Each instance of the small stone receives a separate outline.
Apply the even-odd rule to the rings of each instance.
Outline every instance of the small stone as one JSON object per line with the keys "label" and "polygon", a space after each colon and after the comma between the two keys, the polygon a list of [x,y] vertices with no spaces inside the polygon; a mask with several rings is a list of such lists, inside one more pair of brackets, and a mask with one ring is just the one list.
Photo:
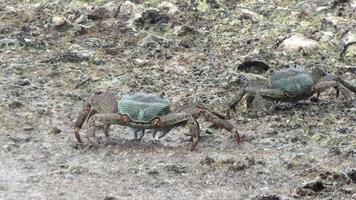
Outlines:
{"label": "small stone", "polygon": [[25,86],[30,85],[30,82],[27,80],[19,80],[18,82],[17,80],[17,85],[21,86]]}
{"label": "small stone", "polygon": [[25,131],[29,131],[34,130],[34,127],[32,125],[28,125],[28,124],[24,126],[23,129]]}
{"label": "small stone", "polygon": [[156,24],[159,24],[168,23],[169,19],[169,17],[161,12],[160,10],[154,8],[150,8],[145,10],[144,10],[140,17],[139,17],[136,19],[135,19],[134,23],[136,27],[140,27],[141,28],[149,26]]}
{"label": "small stone", "polygon": [[80,166],[74,166],[72,167],[71,167],[69,171],[70,171],[71,174],[75,174],[77,175],[86,173],[90,170],[88,168]]}
{"label": "small stone", "polygon": [[306,189],[301,188],[297,188],[295,192],[294,198],[295,197],[302,197],[306,196],[312,192]]}
{"label": "small stone", "polygon": [[233,165],[229,167],[229,171],[230,170],[235,172],[240,171],[247,169],[247,166],[245,164],[238,161],[239,162],[234,163]]}
{"label": "small stone", "polygon": [[309,52],[317,47],[318,43],[315,40],[309,39],[302,35],[294,35],[284,40],[283,41],[280,45],[279,47],[287,53],[297,53],[301,51],[308,52]]}
{"label": "small stone", "polygon": [[328,16],[329,17],[325,17],[322,21],[322,28],[325,29],[333,30],[338,31],[345,29],[349,24],[349,21],[342,17]]}
{"label": "small stone", "polygon": [[32,137],[28,134],[23,133],[19,132],[18,133],[10,135],[9,136],[10,139],[15,142],[29,142],[31,138]]}
{"label": "small stone", "polygon": [[122,15],[132,15],[134,12],[136,8],[136,5],[130,1],[125,1],[120,7],[119,14]]}
{"label": "small stone", "polygon": [[107,196],[102,199],[104,200],[118,200],[118,198],[111,196]]}
{"label": "small stone", "polygon": [[6,151],[11,151],[11,146],[9,145],[3,145],[1,148]]}
{"label": "small stone", "polygon": [[356,183],[356,169],[350,169],[348,170],[347,170],[341,173],[344,177],[345,178],[349,181],[355,183]]}
{"label": "small stone", "polygon": [[52,19],[52,23],[54,27],[57,27],[62,26],[66,24],[66,18],[62,16],[54,16]]}
{"label": "small stone", "polygon": [[182,166],[173,165],[169,165],[164,167],[166,170],[166,171],[175,173],[176,174],[181,174],[186,173],[186,168]]}
{"label": "small stone", "polygon": [[200,161],[200,165],[208,165],[208,166],[214,163],[216,161],[212,158],[207,156],[208,157],[206,157],[202,160]]}
{"label": "small stone", "polygon": [[257,196],[256,196],[250,199],[251,200],[288,200],[291,198],[285,197],[287,196],[273,195],[265,195],[259,196],[261,195]]}
{"label": "small stone", "polygon": [[51,128],[49,135],[50,134],[58,134],[62,132],[62,130],[58,129],[60,128],[55,127]]}
{"label": "small stone", "polygon": [[262,135],[276,135],[278,133],[277,130],[276,130],[272,128],[264,128],[257,131]]}
{"label": "small stone", "polygon": [[323,182],[319,181],[321,180],[315,180],[317,181],[312,181],[304,184],[303,188],[305,189],[309,189],[315,192],[319,192],[325,188]]}
{"label": "small stone", "polygon": [[110,16],[109,9],[108,11],[105,7],[101,6],[94,6],[92,7],[88,7],[88,19],[95,20],[103,19],[111,17]]}
{"label": "small stone", "polygon": [[242,9],[241,12],[241,14],[239,15],[238,19],[244,21],[250,21],[254,23],[258,22],[263,20],[263,16],[256,13],[252,11],[246,9]]}
{"label": "small stone", "polygon": [[160,173],[156,170],[152,170],[154,171],[149,171],[147,174],[151,176],[158,176],[159,174]]}
{"label": "small stone", "polygon": [[176,5],[175,5],[172,3],[165,1],[163,2],[162,2],[156,7],[160,9],[165,9],[169,10],[167,12],[167,14],[172,15],[174,15],[177,11],[178,10]]}
{"label": "small stone", "polygon": [[13,108],[11,109],[15,108],[19,108],[24,106],[22,102],[18,101],[14,100],[16,101],[12,101],[9,105],[9,108]]}

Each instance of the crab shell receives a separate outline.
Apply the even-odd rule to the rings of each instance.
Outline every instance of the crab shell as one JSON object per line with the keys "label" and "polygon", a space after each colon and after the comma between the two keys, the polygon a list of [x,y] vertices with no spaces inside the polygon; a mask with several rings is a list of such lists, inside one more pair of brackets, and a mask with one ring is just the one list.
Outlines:
{"label": "crab shell", "polygon": [[293,94],[300,94],[309,91],[313,85],[313,80],[309,73],[303,70],[299,69],[281,69],[283,70],[279,70],[271,75],[269,80],[273,89],[277,89],[281,91],[287,92]]}
{"label": "crab shell", "polygon": [[118,112],[121,114],[126,115],[130,118],[131,122],[142,124],[148,124],[154,119],[161,116],[168,114],[170,111],[170,105],[169,101],[161,97],[152,94],[142,93],[135,93],[135,94],[123,96],[118,102]]}

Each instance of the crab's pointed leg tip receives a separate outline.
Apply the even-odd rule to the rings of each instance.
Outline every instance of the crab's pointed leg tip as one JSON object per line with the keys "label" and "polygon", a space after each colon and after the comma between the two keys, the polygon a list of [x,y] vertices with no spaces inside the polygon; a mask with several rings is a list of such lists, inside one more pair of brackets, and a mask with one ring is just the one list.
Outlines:
{"label": "crab's pointed leg tip", "polygon": [[80,132],[80,128],[76,127],[74,131],[75,135],[76,138],[79,143],[82,143],[82,140],[81,140],[79,132]]}

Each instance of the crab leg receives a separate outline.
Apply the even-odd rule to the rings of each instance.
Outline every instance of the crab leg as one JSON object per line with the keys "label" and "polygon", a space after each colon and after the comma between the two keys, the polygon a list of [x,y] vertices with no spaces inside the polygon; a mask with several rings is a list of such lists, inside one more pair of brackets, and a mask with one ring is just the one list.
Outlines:
{"label": "crab leg", "polygon": [[195,148],[199,140],[200,132],[200,128],[198,123],[195,118],[187,113],[174,113],[172,114],[164,115],[157,119],[155,119],[151,122],[152,128],[157,128],[163,131],[159,137],[160,138],[166,135],[172,128],[184,125],[187,125],[189,128],[190,134],[192,138],[192,145],[190,150],[193,151]]}
{"label": "crab leg", "polygon": [[79,143],[82,143],[82,141],[79,133],[85,121],[96,113],[91,109],[91,105],[88,103],[86,103],[83,109],[80,113],[79,116],[76,121],[74,127],[74,133],[76,138]]}
{"label": "crab leg", "polygon": [[[145,129],[138,129],[132,128],[134,135],[135,140],[141,140],[143,137],[145,133]],[[138,134],[140,131],[141,135],[139,137]]]}
{"label": "crab leg", "polygon": [[227,116],[227,118],[231,118],[231,115],[233,111],[236,111],[236,106],[242,99],[246,94],[246,89],[247,85],[245,84],[244,86],[240,88],[237,92],[228,103]]}
{"label": "crab leg", "polygon": [[339,93],[339,90],[337,89],[339,85],[337,81],[322,81],[316,84],[312,87],[312,91],[315,93],[320,93],[326,90],[326,89],[334,87],[335,88],[337,92],[337,97]]}
{"label": "crab leg", "polygon": [[205,120],[211,122],[215,125],[220,128],[224,128],[225,129],[233,134],[233,138],[235,139],[236,143],[240,143],[240,137],[238,132],[236,128],[227,120],[223,119],[217,115],[203,108],[199,108],[198,106],[193,112],[192,116],[194,116],[194,118],[198,118],[201,114],[205,119]]}
{"label": "crab leg", "polygon": [[354,84],[350,81],[346,81],[342,79],[339,77],[337,77],[336,80],[341,83],[344,87],[355,93],[356,93],[356,84]]}

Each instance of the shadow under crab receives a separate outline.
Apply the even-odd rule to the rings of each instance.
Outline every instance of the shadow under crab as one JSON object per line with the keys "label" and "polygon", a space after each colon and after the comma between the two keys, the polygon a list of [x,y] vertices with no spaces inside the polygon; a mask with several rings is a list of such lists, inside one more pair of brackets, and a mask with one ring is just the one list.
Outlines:
{"label": "shadow under crab", "polygon": [[192,143],[191,150],[194,150],[198,142],[200,133],[200,128],[197,120],[201,115],[206,120],[213,123],[217,127],[225,129],[233,134],[233,136],[238,144],[240,141],[240,137],[237,130],[229,121],[218,115],[200,106],[196,106],[192,108],[187,108],[177,112],[171,112],[169,101],[162,96],[146,93],[136,93],[123,96],[118,102],[115,94],[109,92],[105,92],[93,95],[85,105],[83,110],[76,121],[75,126],[75,135],[78,142],[82,142],[79,132],[85,121],[89,123],[88,138],[93,145],[97,145],[95,138],[96,127],[100,125],[104,125],[104,131],[105,135],[109,140],[108,128],[110,124],[117,124],[130,127],[134,129],[134,132],[143,131],[149,129],[155,134],[157,131],[161,131],[159,138],[164,137],[172,128],[187,125],[190,131],[190,135],[192,139]]}
{"label": "shadow under crab", "polygon": [[354,92],[356,87],[350,82],[342,80],[341,78],[329,75],[320,68],[314,67],[310,73],[300,68],[289,68],[278,70],[273,73],[266,79],[266,83],[257,85],[250,82],[249,81],[241,87],[228,103],[227,114],[229,118],[237,105],[246,95],[246,105],[248,109],[251,109],[253,104],[256,101],[260,103],[257,105],[262,105],[264,110],[268,112],[264,106],[263,98],[265,100],[281,102],[296,102],[311,97],[315,92],[319,98],[320,93],[329,88],[334,88],[336,91],[336,95],[338,98],[341,85]]}

